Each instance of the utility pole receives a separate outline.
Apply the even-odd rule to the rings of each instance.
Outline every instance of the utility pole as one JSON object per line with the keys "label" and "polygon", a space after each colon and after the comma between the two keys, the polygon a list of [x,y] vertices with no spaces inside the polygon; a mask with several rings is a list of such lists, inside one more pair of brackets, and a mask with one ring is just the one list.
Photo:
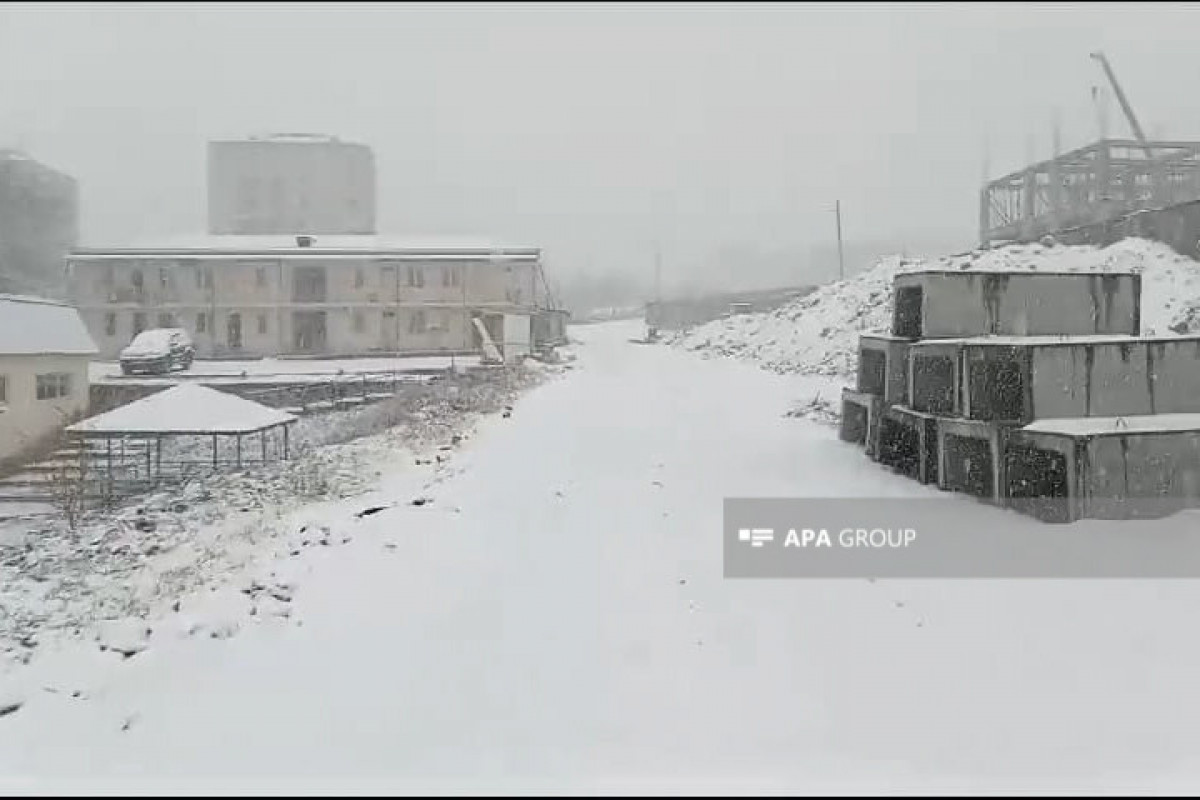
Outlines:
{"label": "utility pole", "polygon": [[1056,159],[1062,155],[1061,148],[1061,116],[1059,109],[1055,108],[1052,117],[1052,149],[1051,158]]}
{"label": "utility pole", "polygon": [[473,322],[468,308],[467,299],[468,295],[467,290],[467,281],[473,266],[475,262],[464,262],[462,266],[462,273],[460,277],[461,299],[461,312],[463,324],[463,349],[465,353],[470,353],[470,348],[469,343],[473,335]]}
{"label": "utility pole", "polygon": [[840,207],[840,199],[835,202],[835,206],[839,265],[839,280],[845,280],[843,243],[842,234],[842,221]]}
{"label": "utility pole", "polygon": [[655,302],[662,302],[661,284],[662,257],[660,244],[656,242],[655,249]]}

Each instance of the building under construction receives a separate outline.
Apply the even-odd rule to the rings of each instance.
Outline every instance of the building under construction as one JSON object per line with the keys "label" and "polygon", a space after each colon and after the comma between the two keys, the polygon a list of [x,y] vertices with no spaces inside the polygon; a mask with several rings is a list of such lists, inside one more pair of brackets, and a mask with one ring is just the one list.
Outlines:
{"label": "building under construction", "polygon": [[1134,139],[1111,139],[1102,132],[1100,141],[1024,168],[985,184],[980,197],[980,240],[985,247],[1008,242],[1032,242],[1051,234],[1060,243],[1106,245],[1130,235],[1159,240],[1192,257],[1200,255],[1200,141],[1147,140],[1129,101],[1103,53],[1091,54],[1100,63],[1117,99]]}
{"label": "building under construction", "polygon": [[981,240],[984,246],[1006,242],[1030,242],[1050,234],[1065,244],[1107,244],[1126,236],[1137,235],[1160,240],[1191,256],[1197,255],[1197,241],[1200,237],[1200,142],[1105,140],[1030,166],[985,184],[981,199],[980,218]]}

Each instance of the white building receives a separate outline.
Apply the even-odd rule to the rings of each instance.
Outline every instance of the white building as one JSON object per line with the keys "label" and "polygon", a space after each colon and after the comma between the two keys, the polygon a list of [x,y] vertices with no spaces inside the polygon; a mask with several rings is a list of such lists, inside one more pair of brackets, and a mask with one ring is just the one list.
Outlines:
{"label": "white building", "polygon": [[346,142],[326,135],[286,134],[253,139],[209,142],[208,153],[208,221],[210,234],[372,234],[376,232],[376,186],[374,154],[368,145]]}
{"label": "white building", "polygon": [[[408,240],[381,236],[253,236],[209,235],[142,247],[78,248],[68,259],[69,293],[105,359],[114,359],[138,332],[153,327],[183,327],[191,334],[199,358],[238,358],[295,355],[334,357],[377,355],[431,355],[478,351],[483,340],[473,320],[478,317],[495,343],[520,335],[532,340],[533,320],[552,308],[538,247]],[[506,324],[505,316],[522,318]]]}
{"label": "white building", "polygon": [[62,428],[84,415],[89,403],[88,363],[98,352],[78,312],[71,306],[39,298],[0,294],[0,464],[33,453],[49,443]]}

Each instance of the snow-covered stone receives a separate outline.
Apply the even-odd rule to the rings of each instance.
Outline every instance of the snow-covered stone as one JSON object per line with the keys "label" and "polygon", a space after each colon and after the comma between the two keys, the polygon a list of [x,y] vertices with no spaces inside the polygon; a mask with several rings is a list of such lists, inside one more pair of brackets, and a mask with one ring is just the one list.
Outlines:
{"label": "snow-covered stone", "polygon": [[144,619],[130,619],[107,621],[99,625],[98,638],[101,649],[118,653],[126,658],[131,657],[147,649],[153,632]]}

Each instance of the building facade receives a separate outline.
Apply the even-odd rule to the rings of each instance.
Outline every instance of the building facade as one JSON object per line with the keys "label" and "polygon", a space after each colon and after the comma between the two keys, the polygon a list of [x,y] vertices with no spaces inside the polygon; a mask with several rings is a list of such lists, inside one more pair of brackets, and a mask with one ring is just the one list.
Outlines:
{"label": "building facade", "polygon": [[29,293],[59,295],[63,290],[63,259],[78,242],[78,186],[73,178],[12,150],[0,150],[0,292]]}
{"label": "building facade", "polygon": [[374,156],[370,147],[327,136],[290,134],[254,139],[210,142],[208,148],[208,229],[210,234],[270,235],[295,234],[372,234],[376,232],[376,185]]}
{"label": "building facade", "polygon": [[53,301],[25,296],[0,295],[0,468],[42,449],[63,427],[81,417],[87,411],[89,394],[88,365],[97,350],[75,309]]}
{"label": "building facade", "polygon": [[191,332],[199,358],[268,357],[282,355],[340,357],[344,356],[478,352],[482,341],[472,318],[479,317],[496,343],[505,338],[505,315],[533,319],[548,307],[546,286],[538,248],[434,245],[391,240],[373,236],[291,237],[208,236],[184,245],[142,248],[78,249],[68,259],[69,292],[104,359],[114,359],[141,329],[178,326]]}

